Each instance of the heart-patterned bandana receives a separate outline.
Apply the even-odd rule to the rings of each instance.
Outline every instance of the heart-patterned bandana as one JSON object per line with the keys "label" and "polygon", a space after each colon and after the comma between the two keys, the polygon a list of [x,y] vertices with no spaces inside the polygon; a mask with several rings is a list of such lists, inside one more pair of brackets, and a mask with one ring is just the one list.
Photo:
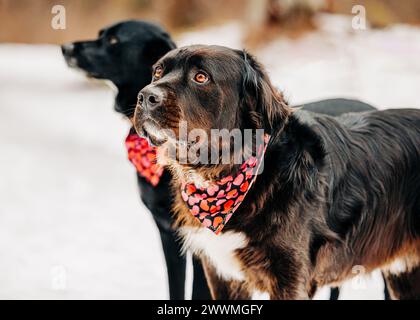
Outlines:
{"label": "heart-patterned bandana", "polygon": [[125,143],[128,153],[128,158],[135,167],[140,175],[146,179],[151,185],[156,186],[158,185],[164,170],[164,168],[160,166],[156,163],[156,148],[149,145],[148,141],[136,134],[134,130],[131,130],[126,139]]}
{"label": "heart-patterned bandana", "polygon": [[182,183],[181,190],[182,197],[193,216],[203,225],[208,228],[216,234],[219,234],[237,209],[243,201],[246,195],[255,181],[265,153],[270,137],[266,134],[264,137],[264,145],[260,145],[255,156],[251,156],[242,164],[238,173],[236,176],[229,175],[215,182],[210,182],[210,186],[206,188],[198,188],[192,183]]}

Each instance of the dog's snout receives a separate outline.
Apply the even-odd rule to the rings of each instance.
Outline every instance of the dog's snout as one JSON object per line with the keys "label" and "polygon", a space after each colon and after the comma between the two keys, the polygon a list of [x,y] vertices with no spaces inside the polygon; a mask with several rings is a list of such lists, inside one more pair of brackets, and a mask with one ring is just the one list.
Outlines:
{"label": "dog's snout", "polygon": [[63,55],[72,55],[74,51],[74,47],[75,47],[73,43],[66,43],[61,46],[61,48]]}
{"label": "dog's snout", "polygon": [[139,101],[143,106],[145,108],[150,110],[158,107],[162,104],[163,98],[163,93],[160,89],[156,88],[145,88],[140,92],[139,97]]}

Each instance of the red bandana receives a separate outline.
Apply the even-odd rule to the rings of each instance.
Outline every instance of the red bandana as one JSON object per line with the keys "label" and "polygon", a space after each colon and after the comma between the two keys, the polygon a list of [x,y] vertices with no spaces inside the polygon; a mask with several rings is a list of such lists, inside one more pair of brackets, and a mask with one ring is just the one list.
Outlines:
{"label": "red bandana", "polygon": [[157,186],[163,173],[164,168],[160,166],[156,163],[156,148],[149,145],[147,140],[139,136],[131,130],[126,139],[125,143],[128,153],[128,158],[136,168],[139,174],[147,180],[152,186]]}
{"label": "red bandana", "polygon": [[181,190],[182,197],[189,209],[192,215],[197,219],[206,227],[213,231],[216,235],[220,233],[233,214],[243,201],[246,195],[255,181],[270,138],[267,134],[264,138],[264,146],[260,145],[256,157],[252,156],[244,162],[240,168],[240,172],[234,177],[230,175],[225,177],[206,188],[198,188],[192,183],[182,183]]}

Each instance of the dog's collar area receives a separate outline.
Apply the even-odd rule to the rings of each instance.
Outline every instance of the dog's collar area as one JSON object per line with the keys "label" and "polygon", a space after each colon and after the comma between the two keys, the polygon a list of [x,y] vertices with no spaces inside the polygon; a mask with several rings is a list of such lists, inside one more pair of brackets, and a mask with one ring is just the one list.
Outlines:
{"label": "dog's collar area", "polygon": [[156,148],[149,145],[148,141],[144,138],[140,137],[133,129],[131,129],[125,141],[126,146],[128,154],[128,158],[135,167],[140,176],[144,178],[153,186],[157,186],[163,173],[164,169],[163,167],[157,164],[156,152]]}
{"label": "dog's collar area", "polygon": [[[270,139],[270,135],[264,135],[264,145],[260,145],[255,155],[248,158],[241,166],[238,173],[235,176],[231,175],[226,176],[216,181],[206,181],[207,187],[199,187],[192,183],[183,182],[181,185],[181,192],[182,198],[193,216],[203,225],[215,233],[219,234],[243,201],[245,197],[255,181],[263,160]],[[144,178],[153,186],[157,186],[165,168],[157,164],[156,157],[157,152],[155,147],[150,146],[147,140],[139,136],[134,130],[130,130],[125,142],[128,154],[128,158],[135,167],[140,176]]]}
{"label": "dog's collar area", "polygon": [[204,226],[213,231],[216,235],[219,234],[243,201],[245,197],[255,181],[260,168],[270,139],[270,135],[264,135],[264,144],[259,147],[255,155],[248,158],[241,166],[239,171],[236,176],[230,175],[224,177],[216,181],[206,182],[207,187],[199,187],[192,183],[183,182],[181,186],[181,192],[182,198],[192,215]]}

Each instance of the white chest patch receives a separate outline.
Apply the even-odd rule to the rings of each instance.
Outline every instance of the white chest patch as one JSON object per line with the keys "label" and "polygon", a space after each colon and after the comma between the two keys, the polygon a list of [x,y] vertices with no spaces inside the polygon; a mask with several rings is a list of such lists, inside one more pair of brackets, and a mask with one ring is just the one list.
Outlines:
{"label": "white chest patch", "polygon": [[397,258],[391,263],[386,266],[382,267],[382,271],[383,270],[390,273],[396,275],[400,275],[398,274],[409,272],[416,268],[420,265],[420,259],[417,255],[416,253],[412,254],[408,254]]}
{"label": "white chest patch", "polygon": [[202,254],[206,256],[215,268],[219,276],[227,280],[244,280],[244,275],[239,261],[235,255],[235,250],[243,248],[247,245],[248,241],[245,235],[241,233],[232,232],[228,232],[216,235],[206,228],[182,227],[179,231],[184,240],[184,244],[185,248],[197,254]]}
{"label": "white chest patch", "polygon": [[252,295],[252,300],[270,300],[270,296],[268,292],[254,291]]}
{"label": "white chest patch", "polygon": [[407,271],[407,266],[406,262],[402,259],[396,259],[390,264],[385,269],[392,274],[397,275],[398,275]]}

